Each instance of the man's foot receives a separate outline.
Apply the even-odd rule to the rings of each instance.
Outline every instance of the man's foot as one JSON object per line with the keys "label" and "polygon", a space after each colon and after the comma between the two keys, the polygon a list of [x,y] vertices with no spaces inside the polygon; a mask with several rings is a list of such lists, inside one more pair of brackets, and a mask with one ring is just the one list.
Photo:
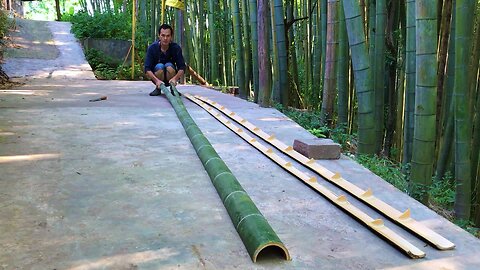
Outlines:
{"label": "man's foot", "polygon": [[154,90],[150,93],[148,94],[151,96],[157,96],[161,94],[161,90],[157,88],[154,89],[156,90]]}

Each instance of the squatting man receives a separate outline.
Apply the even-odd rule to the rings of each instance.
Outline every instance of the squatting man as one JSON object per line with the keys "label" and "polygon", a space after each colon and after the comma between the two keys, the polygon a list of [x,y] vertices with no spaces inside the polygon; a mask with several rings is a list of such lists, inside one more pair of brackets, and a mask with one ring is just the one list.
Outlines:
{"label": "squatting man", "polygon": [[156,86],[154,90],[148,95],[153,96],[157,96],[161,94],[160,86],[163,84],[166,86],[175,85],[185,72],[186,66],[181,47],[176,43],[172,42],[173,34],[173,28],[167,24],[163,24],[159,27],[158,34],[158,40],[154,42],[148,47],[144,67],[146,74]]}

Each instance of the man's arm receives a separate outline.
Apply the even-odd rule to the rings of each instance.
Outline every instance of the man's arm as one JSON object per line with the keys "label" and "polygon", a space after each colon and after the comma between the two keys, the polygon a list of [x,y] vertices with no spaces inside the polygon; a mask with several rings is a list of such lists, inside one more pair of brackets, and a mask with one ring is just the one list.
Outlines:
{"label": "man's arm", "polygon": [[177,81],[181,80],[180,79],[182,75],[183,76],[185,72],[183,71],[185,70],[182,69],[178,70],[178,71],[175,76],[170,79],[169,83],[175,85],[176,85]]}
{"label": "man's arm", "polygon": [[160,88],[160,85],[163,84],[164,84],[164,82],[156,77],[154,73],[150,70],[148,70],[147,69],[146,74],[156,86],[158,88]]}
{"label": "man's arm", "polygon": [[155,52],[156,42],[148,47],[146,56],[145,61],[145,73],[150,80],[155,84],[158,89],[163,82],[164,84],[164,82],[156,77],[152,70],[153,64],[157,62],[156,57],[157,59]]}

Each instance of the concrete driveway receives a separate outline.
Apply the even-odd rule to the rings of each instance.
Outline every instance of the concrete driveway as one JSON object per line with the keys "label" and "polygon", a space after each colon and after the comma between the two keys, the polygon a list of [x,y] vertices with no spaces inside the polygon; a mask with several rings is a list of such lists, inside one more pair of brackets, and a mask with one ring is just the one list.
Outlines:
{"label": "concrete driveway", "polygon": [[[184,102],[191,115],[259,208],[291,253],[292,262],[268,256],[253,264],[230,219],[181,125],[166,98],[147,96],[153,86],[148,82],[96,81],[84,59],[79,46],[69,33],[69,24],[54,22],[32,22],[39,27],[44,26],[52,33],[50,48],[59,50],[56,59],[7,58],[4,67],[8,74],[26,83],[14,89],[0,90],[0,268],[5,269],[479,269],[480,241],[403,193],[346,157],[333,161],[320,161],[327,169],[340,172],[347,179],[364,189],[371,187],[377,196],[400,210],[411,208],[413,217],[456,244],[456,250],[438,251],[413,235],[387,221],[385,224],[427,253],[426,258],[417,260],[410,259],[255,150],[197,106],[184,98]],[[187,85],[178,87],[179,91],[206,96],[226,106],[290,145],[294,139],[314,138],[309,133],[274,109],[267,109],[234,97],[197,86]],[[356,206],[377,219],[383,216],[350,198]],[[103,95],[108,97],[107,101],[93,102],[87,101]],[[340,194],[344,193],[320,179],[321,183]]]}

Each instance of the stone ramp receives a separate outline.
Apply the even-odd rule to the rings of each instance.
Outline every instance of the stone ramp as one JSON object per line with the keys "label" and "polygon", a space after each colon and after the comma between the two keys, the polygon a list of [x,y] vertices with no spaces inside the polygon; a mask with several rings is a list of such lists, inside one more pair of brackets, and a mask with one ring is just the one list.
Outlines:
{"label": "stone ramp", "polygon": [[70,32],[71,24],[67,22],[57,22],[35,21],[27,20],[16,18],[16,25],[15,29],[11,34],[13,43],[17,44],[12,48],[8,48],[5,53],[5,62],[2,67],[6,74],[12,79],[17,80],[43,78],[76,79],[81,80],[87,79],[96,80],[91,68],[86,60],[80,45],[74,36]]}
{"label": "stone ramp", "polygon": [[[456,244],[456,249],[451,251],[437,251],[422,241],[387,221],[389,226],[427,254],[426,259],[412,260],[402,254],[258,152],[196,105],[183,98],[187,109],[290,251],[292,262],[267,258],[253,264],[172,108],[165,97],[148,97],[153,85],[149,82],[99,81],[81,74],[92,72],[83,68],[81,51],[72,48],[71,62],[61,62],[57,57],[57,69],[47,66],[52,59],[34,60],[38,71],[14,69],[19,78],[33,78],[20,88],[0,90],[0,266],[5,269],[404,269],[477,269],[479,264],[480,241],[344,156],[337,160],[318,161],[330,170],[339,172],[347,179],[364,189],[371,187],[378,197],[400,210],[411,208],[413,217]],[[255,104],[202,87],[186,85],[177,87],[180,91],[205,96],[222,104],[288,144],[293,144],[294,139],[313,139],[312,135],[273,108],[261,108]],[[351,198],[350,201],[373,217],[382,218],[379,214]],[[65,24],[48,22],[54,32],[71,37],[66,30],[55,30]],[[319,178],[320,182],[340,195],[345,193]],[[106,95],[106,101],[92,102],[87,100]],[[55,48],[62,52],[62,44],[55,38]],[[6,63],[21,63],[16,57]]]}
{"label": "stone ramp", "polygon": [[[438,251],[388,221],[385,223],[428,254],[425,259],[411,260],[273,163],[234,134],[195,104],[183,99],[188,110],[201,129],[233,172],[290,251],[293,261],[265,259],[253,264],[171,106],[164,97],[150,97],[151,84],[147,82],[105,81],[83,80],[73,84],[71,80],[37,79],[17,89],[5,90],[0,93],[2,113],[0,117],[1,150],[0,211],[0,264],[6,269],[50,268],[63,269],[172,269],[390,269],[476,269],[480,261],[477,255],[480,250],[479,241],[346,157],[336,160],[319,162],[331,170],[341,172],[344,177],[365,189],[371,186],[377,196],[399,209],[411,208],[415,218],[455,243],[457,248],[451,251]],[[312,139],[312,135],[274,109],[264,108],[237,98],[197,86],[179,86],[179,91],[206,96],[230,108],[264,130],[291,144],[295,138]],[[356,201],[351,201],[374,217],[382,217]],[[88,102],[91,97],[108,96],[106,101]],[[339,194],[344,193],[320,179],[323,184]]]}

